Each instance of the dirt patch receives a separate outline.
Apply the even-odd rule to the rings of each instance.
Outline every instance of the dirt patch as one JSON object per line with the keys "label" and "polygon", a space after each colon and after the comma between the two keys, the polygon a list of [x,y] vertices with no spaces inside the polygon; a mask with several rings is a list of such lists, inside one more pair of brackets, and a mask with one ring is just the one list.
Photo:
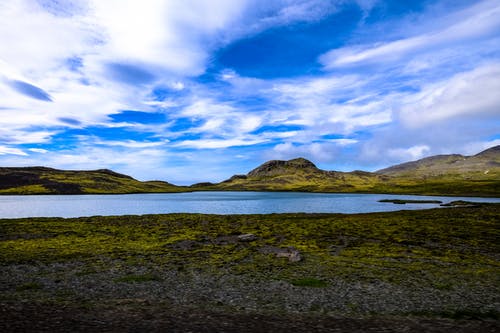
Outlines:
{"label": "dirt patch", "polygon": [[167,306],[156,306],[139,302],[132,302],[128,304],[120,304],[110,308],[80,308],[42,304],[0,304],[0,330],[4,332],[165,332],[316,332],[416,332],[454,332],[458,333],[475,332],[498,332],[500,327],[497,321],[454,321],[443,319],[389,318],[354,318],[323,316],[311,316],[299,314],[273,315],[226,313],[194,310],[187,308],[171,308]]}

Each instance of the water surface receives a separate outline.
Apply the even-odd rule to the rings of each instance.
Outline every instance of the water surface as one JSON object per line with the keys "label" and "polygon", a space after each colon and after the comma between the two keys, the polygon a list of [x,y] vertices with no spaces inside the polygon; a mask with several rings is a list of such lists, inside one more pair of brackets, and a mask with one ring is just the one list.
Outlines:
{"label": "water surface", "polygon": [[256,214],[304,212],[313,213],[359,213],[430,208],[439,207],[439,204],[410,204],[400,205],[389,203],[379,203],[379,199],[389,199],[440,200],[445,203],[455,200],[463,200],[479,202],[500,202],[500,198],[482,198],[397,195],[377,194],[312,193],[292,192],[190,192],[183,193],[141,194],[117,195],[56,195],[0,196],[0,218],[41,217],[75,217],[101,215],[130,215],[174,213],[236,214]]}

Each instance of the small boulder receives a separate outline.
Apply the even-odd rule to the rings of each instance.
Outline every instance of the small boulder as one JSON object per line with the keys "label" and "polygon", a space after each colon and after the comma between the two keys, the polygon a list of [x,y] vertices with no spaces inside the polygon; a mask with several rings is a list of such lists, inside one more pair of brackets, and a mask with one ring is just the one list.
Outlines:
{"label": "small boulder", "polygon": [[298,262],[302,260],[302,257],[299,251],[293,247],[283,248],[276,247],[270,246],[265,246],[258,251],[265,254],[273,254],[278,258],[288,258],[289,263],[290,262]]}
{"label": "small boulder", "polygon": [[299,251],[293,248],[288,248],[276,253],[276,257],[283,257],[288,258],[289,262],[298,262],[302,260],[302,259],[301,255]]}
{"label": "small boulder", "polygon": [[257,236],[253,235],[255,234],[243,234],[238,236],[238,241],[243,242],[249,242],[257,240]]}

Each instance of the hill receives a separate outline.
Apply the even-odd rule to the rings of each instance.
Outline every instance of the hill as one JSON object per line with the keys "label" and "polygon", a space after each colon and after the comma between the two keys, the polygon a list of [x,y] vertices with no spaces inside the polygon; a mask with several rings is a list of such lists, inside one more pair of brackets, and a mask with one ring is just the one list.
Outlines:
{"label": "hill", "polygon": [[60,170],[44,167],[0,167],[0,194],[101,194],[114,193],[118,194],[129,193],[170,192],[176,192],[183,191],[183,188],[174,185],[167,182],[157,181],[141,182],[129,176],[105,169],[89,171],[78,171]]}
{"label": "hill", "polygon": [[218,184],[205,183],[192,185],[191,188],[199,190],[242,190],[287,191],[338,192],[418,194],[442,195],[500,196],[500,146],[496,146],[473,156],[464,156],[456,154],[432,156],[423,159],[394,166],[374,172],[356,171],[349,172],[327,171],[319,169],[311,162],[303,158],[299,158],[287,161],[275,160],[269,161],[254,169],[245,175],[236,175]]}
{"label": "hill", "polygon": [[500,196],[500,146],[495,146],[472,156],[465,156],[456,154],[432,156],[415,161],[401,164],[377,171],[377,174],[385,175],[398,180],[399,184],[406,188],[410,187],[414,189],[425,190],[434,193],[466,194]]}
{"label": "hill", "polygon": [[105,169],[89,171],[76,171],[60,170],[43,167],[22,167],[12,168],[0,167],[0,194],[81,194],[174,192],[215,190],[222,191],[293,191],[316,192],[379,193],[471,196],[500,196],[500,146],[496,146],[472,156],[465,156],[457,154],[439,155],[397,165],[374,172],[358,171],[346,172],[321,170],[314,163],[303,158],[292,159],[288,161],[274,160],[266,162],[244,175],[235,175],[220,183],[200,183],[185,187],[176,186],[167,182],[159,181],[141,182],[129,176]]}
{"label": "hill", "polygon": [[466,175],[470,176],[474,173],[484,174],[486,175],[490,173],[498,172],[500,168],[500,146],[496,146],[472,156],[465,156],[457,154],[445,155],[439,155],[421,159],[416,161],[401,164],[377,171],[380,174],[396,176],[425,177],[430,177],[454,174]]}
{"label": "hill", "polygon": [[383,176],[372,173],[360,171],[346,172],[330,171],[326,171],[319,169],[311,162],[303,158],[298,158],[293,160],[285,161],[275,160],[269,161],[254,169],[245,175],[236,175],[227,180],[217,184],[195,184],[191,188],[200,189],[229,190],[281,191],[299,191],[334,192],[356,192],[361,190],[368,191],[385,176]]}

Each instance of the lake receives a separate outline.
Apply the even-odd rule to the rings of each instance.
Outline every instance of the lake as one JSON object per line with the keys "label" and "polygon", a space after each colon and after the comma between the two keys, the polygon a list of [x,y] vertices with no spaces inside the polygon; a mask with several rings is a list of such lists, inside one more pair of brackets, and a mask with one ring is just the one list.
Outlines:
{"label": "lake", "polygon": [[445,203],[455,200],[463,200],[479,202],[500,202],[500,198],[481,198],[397,195],[375,194],[317,193],[287,192],[190,192],[183,193],[139,194],[117,195],[60,195],[0,196],[0,218],[43,217],[75,217],[101,215],[131,215],[176,213],[243,214],[292,213],[298,212],[319,213],[358,213],[418,209],[439,207],[439,204],[409,204],[401,205],[390,203],[379,203],[379,199],[391,199],[440,200]]}

